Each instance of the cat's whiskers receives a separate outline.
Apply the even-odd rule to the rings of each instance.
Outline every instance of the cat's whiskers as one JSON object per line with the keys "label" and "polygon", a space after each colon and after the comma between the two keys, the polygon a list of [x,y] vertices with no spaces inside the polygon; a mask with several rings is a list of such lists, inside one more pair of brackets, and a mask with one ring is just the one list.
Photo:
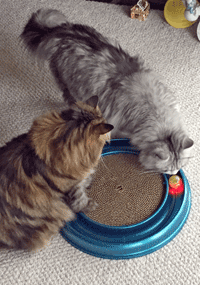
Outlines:
{"label": "cat's whiskers", "polygon": [[112,178],[112,176],[115,176],[113,174],[107,166],[104,161],[102,155],[101,158],[100,158],[102,163],[103,163],[104,166],[110,174],[111,174],[109,178],[114,181],[116,180],[116,178]]}
{"label": "cat's whiskers", "polygon": [[182,157],[181,160],[185,159],[189,159],[194,158],[194,156],[190,156],[188,157]]}
{"label": "cat's whiskers", "polygon": [[141,170],[140,175],[145,174],[152,174],[152,175],[160,172],[156,172],[155,170],[145,170],[147,171],[142,171]]}
{"label": "cat's whiskers", "polygon": [[[117,179],[115,178],[114,177],[113,171],[112,173],[105,163],[103,158],[101,155],[101,159],[100,157],[102,163],[103,163],[104,166],[110,174],[110,177],[109,178],[114,181]],[[144,170],[146,171],[141,170],[139,174],[139,175],[146,174],[154,175],[155,174],[159,174],[159,172],[154,170]]]}

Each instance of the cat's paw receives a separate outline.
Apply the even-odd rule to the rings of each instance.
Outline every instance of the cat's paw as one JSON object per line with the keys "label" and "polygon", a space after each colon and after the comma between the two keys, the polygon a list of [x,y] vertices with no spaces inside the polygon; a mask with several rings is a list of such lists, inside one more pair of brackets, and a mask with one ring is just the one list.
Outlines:
{"label": "cat's paw", "polygon": [[69,221],[72,221],[76,219],[76,213],[75,213],[71,211],[70,215],[67,217]]}
{"label": "cat's paw", "polygon": [[89,198],[88,201],[88,203],[85,208],[82,209],[83,214],[84,213],[87,213],[91,211],[94,211],[98,206],[98,205],[93,199]]}
{"label": "cat's paw", "polygon": [[89,198],[85,195],[84,194],[81,198],[77,199],[74,201],[73,202],[70,206],[72,210],[76,213],[80,212],[83,211],[81,212],[86,212],[96,209],[97,205],[97,204],[93,199]]}

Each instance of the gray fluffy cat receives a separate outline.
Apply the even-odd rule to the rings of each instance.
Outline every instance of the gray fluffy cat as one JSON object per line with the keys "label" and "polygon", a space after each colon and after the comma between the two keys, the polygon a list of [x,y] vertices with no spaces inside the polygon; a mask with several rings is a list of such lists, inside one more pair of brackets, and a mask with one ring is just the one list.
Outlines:
{"label": "gray fluffy cat", "polygon": [[137,56],[133,57],[123,51],[119,45],[114,45],[94,29],[84,25],[74,24],[67,22],[66,18],[60,11],[47,9],[45,10],[39,10],[33,14],[25,27],[21,36],[28,49],[40,59],[49,60],[50,68],[56,79],[59,86],[64,92],[65,99],[67,99],[68,89],[75,99],[81,100],[85,100],[92,95],[98,95],[99,99],[99,105],[102,111],[103,115],[109,123],[115,126],[111,137],[125,137],[130,138],[132,144],[137,146],[140,151],[140,161],[146,169],[162,173],[175,174],[187,163],[190,156],[190,152],[193,142],[188,136],[181,121],[179,110],[174,97],[172,93],[157,74],[150,70],[145,68],[143,64]]}

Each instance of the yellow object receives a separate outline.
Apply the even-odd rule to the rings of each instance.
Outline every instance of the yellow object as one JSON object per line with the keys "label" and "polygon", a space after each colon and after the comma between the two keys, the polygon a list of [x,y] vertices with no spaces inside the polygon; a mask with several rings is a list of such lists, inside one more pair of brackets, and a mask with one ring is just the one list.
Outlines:
{"label": "yellow object", "polygon": [[177,175],[173,175],[175,176],[171,176],[169,180],[169,184],[172,188],[176,188],[180,186],[181,184],[182,186],[182,183],[181,178]]}
{"label": "yellow object", "polygon": [[183,0],[168,0],[165,5],[164,10],[164,16],[166,20],[169,24],[175,28],[186,28],[190,26],[194,23],[197,21],[191,22],[185,19],[184,14],[185,9],[186,9],[182,1]]}

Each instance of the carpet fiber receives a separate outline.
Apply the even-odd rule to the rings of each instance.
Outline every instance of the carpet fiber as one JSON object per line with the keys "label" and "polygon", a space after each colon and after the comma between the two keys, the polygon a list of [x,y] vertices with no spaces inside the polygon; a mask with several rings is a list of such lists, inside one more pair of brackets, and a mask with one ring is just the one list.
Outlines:
{"label": "carpet fiber", "polygon": [[163,11],[151,10],[145,22],[129,19],[129,6],[113,5],[98,2],[79,0],[23,0],[17,1],[7,0],[1,2],[0,17],[0,145],[29,129],[34,118],[48,110],[62,108],[63,102],[61,94],[54,81],[47,65],[41,66],[37,65],[24,50],[19,40],[19,36],[31,13],[42,7],[47,7],[61,10],[71,22],[87,24],[95,28],[104,35],[115,39],[132,55],[139,54],[144,58],[146,65],[154,69],[166,78],[167,83],[174,91],[180,104],[186,125],[191,136],[195,142],[194,155],[189,164],[184,171],[190,183],[192,194],[192,205],[189,217],[182,230],[169,244],[157,251],[144,257],[127,260],[107,260],[96,258],[81,252],[70,245],[58,233],[52,240],[49,246],[34,254],[21,251],[17,252],[13,251],[0,252],[0,285],[43,285],[91,285],[141,285],[200,285],[200,184],[199,180],[200,168],[200,90],[200,43],[196,37],[196,31],[197,23],[187,29],[176,29],[168,25],[163,16]]}

